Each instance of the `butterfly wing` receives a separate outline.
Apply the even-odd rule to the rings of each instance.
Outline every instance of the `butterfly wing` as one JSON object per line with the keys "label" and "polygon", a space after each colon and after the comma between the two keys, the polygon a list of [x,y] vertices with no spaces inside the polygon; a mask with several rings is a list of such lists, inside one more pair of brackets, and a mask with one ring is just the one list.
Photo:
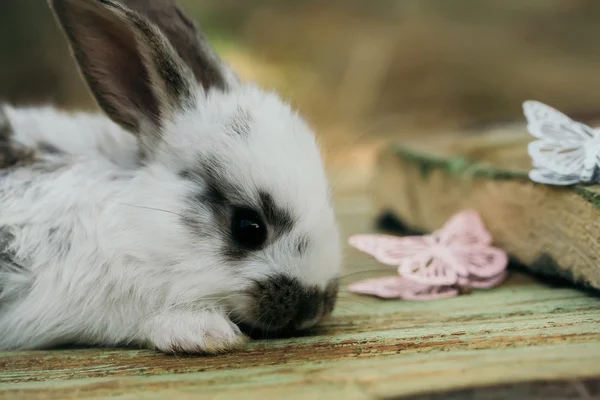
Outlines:
{"label": "butterfly wing", "polygon": [[[566,185],[563,181],[576,183],[580,181],[588,183],[593,179],[597,164],[598,152],[590,152],[590,146],[598,140],[599,136],[597,131],[587,125],[574,121],[558,111],[544,104],[534,101],[528,101],[523,104],[524,112],[528,122],[527,128],[532,135],[540,140],[529,143],[528,150],[535,168],[541,168],[553,172],[555,176],[545,179],[539,176],[539,172],[534,173],[530,178],[539,183]],[[577,182],[573,182],[573,176],[578,176]]]}
{"label": "butterfly wing", "polygon": [[529,178],[533,181],[537,183],[549,185],[565,186],[572,185],[576,184],[580,182],[580,175],[576,174],[566,175],[562,175],[560,174],[545,168],[537,168],[529,171]]}
{"label": "butterfly wing", "polygon": [[574,121],[562,113],[555,109],[540,102],[530,100],[523,103],[523,110],[528,123],[527,128],[532,135],[537,138],[549,142],[556,142],[558,143],[571,142],[581,143],[596,137],[597,135],[596,131],[587,125]]}
{"label": "butterfly wing", "polygon": [[492,241],[492,237],[485,227],[484,223],[480,215],[475,210],[467,210],[454,215],[435,235],[438,237],[441,244],[447,247],[482,246],[489,246]]}
{"label": "butterfly wing", "polygon": [[495,287],[499,285],[505,281],[508,275],[508,271],[503,271],[497,275],[487,278],[473,278],[469,280],[468,286],[475,289],[489,289]]}
{"label": "butterfly wing", "polygon": [[407,295],[403,298],[406,300],[421,301],[428,301],[435,300],[457,296],[460,293],[458,289],[453,287],[447,286],[433,286],[431,288],[417,292],[412,295]]}
{"label": "butterfly wing", "polygon": [[348,240],[349,244],[360,251],[364,252],[373,256],[379,252],[382,247],[391,246],[396,242],[398,238],[392,236],[371,234],[360,234],[351,236]]}
{"label": "butterfly wing", "polygon": [[508,257],[504,252],[491,246],[492,242],[492,237],[479,214],[473,210],[468,210],[457,214],[448,221],[438,233],[440,243],[445,250],[440,256],[459,277],[480,278],[487,278],[496,275],[505,270],[508,263]]}
{"label": "butterfly wing", "polygon": [[478,213],[472,210],[468,210],[455,215],[445,224],[443,228],[428,237],[422,237],[429,245],[413,257],[403,259],[399,267],[399,274],[420,283],[440,286],[457,284],[459,277],[468,277],[470,268],[453,254],[457,250],[465,251],[475,249],[486,249],[491,243],[492,239],[490,234],[486,229]]}
{"label": "butterfly wing", "polygon": [[366,234],[364,235],[354,235],[349,238],[349,244],[361,251],[369,254],[374,257],[380,262],[389,265],[397,266],[407,258],[413,257],[423,251],[427,249],[427,241],[422,237],[398,237],[386,235],[372,235]]}
{"label": "butterfly wing", "polygon": [[448,263],[457,264],[466,269],[470,280],[477,279],[486,279],[498,276],[506,270],[508,263],[508,255],[503,251],[493,247],[488,247],[470,248],[467,247],[463,248],[456,248],[452,249],[452,256]]}
{"label": "butterfly wing", "polygon": [[386,299],[394,299],[399,298],[407,300],[432,300],[441,298],[450,297],[458,295],[458,289],[447,287],[437,287],[418,283],[399,276],[390,276],[360,281],[352,284],[348,286],[349,291],[359,294],[375,296]]}
{"label": "butterfly wing", "polygon": [[528,146],[528,151],[533,161],[534,166],[549,170],[561,176],[587,176],[591,177],[596,166],[594,162],[591,163],[587,162],[588,152],[585,146],[590,145],[585,142],[550,142],[542,140],[531,142]]}
{"label": "butterfly wing", "polygon": [[[398,269],[401,276],[421,284],[437,286],[444,286],[453,285],[457,283],[459,275],[456,270],[434,251],[424,252],[415,257],[405,258],[401,263]],[[462,275],[466,275],[466,272],[460,271]]]}

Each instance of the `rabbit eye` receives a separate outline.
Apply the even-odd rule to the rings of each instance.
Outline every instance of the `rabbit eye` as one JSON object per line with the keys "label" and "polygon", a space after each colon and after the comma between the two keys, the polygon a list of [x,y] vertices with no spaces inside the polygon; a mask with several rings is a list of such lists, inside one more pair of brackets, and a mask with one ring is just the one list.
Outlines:
{"label": "rabbit eye", "polygon": [[233,238],[237,244],[248,249],[253,250],[260,248],[265,242],[267,238],[267,232],[266,225],[258,214],[258,213],[246,208],[236,208],[234,210],[231,227],[231,233]]}

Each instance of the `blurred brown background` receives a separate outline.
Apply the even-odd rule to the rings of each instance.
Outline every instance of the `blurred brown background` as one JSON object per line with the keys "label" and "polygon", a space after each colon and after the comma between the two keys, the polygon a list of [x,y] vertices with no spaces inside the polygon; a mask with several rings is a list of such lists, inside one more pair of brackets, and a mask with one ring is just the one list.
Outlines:
{"label": "blurred brown background", "polygon": [[[277,89],[300,109],[316,127],[326,145],[335,147],[361,139],[411,133],[418,134],[448,129],[476,129],[489,124],[522,120],[521,102],[534,97],[584,120],[600,114],[600,50],[597,40],[600,35],[600,2],[596,0],[382,0],[370,2],[362,0],[334,0],[326,2],[315,0],[179,0],[201,25],[223,57],[234,65],[243,77],[257,80],[266,86]],[[90,109],[93,105],[75,69],[63,39],[44,0],[1,0],[0,5],[0,99],[20,103],[52,102],[61,106]]]}

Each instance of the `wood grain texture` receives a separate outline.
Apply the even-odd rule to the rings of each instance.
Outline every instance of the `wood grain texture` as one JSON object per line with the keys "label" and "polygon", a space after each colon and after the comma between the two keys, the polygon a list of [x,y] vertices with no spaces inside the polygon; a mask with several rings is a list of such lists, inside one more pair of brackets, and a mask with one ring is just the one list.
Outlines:
{"label": "wood grain texture", "polygon": [[[600,380],[596,379],[580,381],[549,381],[527,382],[509,385],[495,386],[484,388],[477,388],[446,393],[441,393],[429,394],[421,396],[410,396],[411,400],[494,400],[507,399],[530,400],[565,400],[600,399]],[[396,398],[396,400],[400,400],[403,398]]]}
{"label": "wood grain texture", "polygon": [[[302,337],[274,340],[256,340],[240,352],[212,357],[174,357],[143,350],[119,349],[77,349],[31,352],[0,353],[0,399],[100,399],[174,398],[179,399],[338,399],[361,400],[406,398],[413,395],[433,395],[454,390],[472,390],[493,385],[510,385],[540,381],[578,381],[600,377],[600,300],[590,295],[571,288],[549,286],[514,272],[506,284],[496,290],[482,291],[451,299],[429,302],[385,301],[343,293],[334,315],[317,329]],[[362,181],[358,184],[353,177],[367,175],[346,171],[350,178],[338,186],[336,204],[344,237],[353,233],[374,231],[375,212]],[[395,273],[367,256],[346,246],[345,283],[369,277]],[[501,393],[507,390],[505,386],[492,390]]]}
{"label": "wood grain texture", "polygon": [[504,249],[534,272],[559,276],[574,282],[600,289],[600,211],[597,186],[554,187],[532,183],[526,176],[531,162],[527,152],[527,144],[531,139],[524,129],[519,128],[477,136],[447,135],[441,138],[429,138],[425,141],[416,141],[386,147],[379,156],[373,187],[377,211],[389,211],[410,227],[428,232],[438,229],[454,214],[464,209],[475,209],[481,214],[497,245]]}
{"label": "wood grain texture", "polygon": [[244,394],[245,398],[309,398],[304,391],[320,396],[348,394],[349,398],[370,399],[493,384],[543,379],[578,379],[600,375],[600,305],[596,299],[570,289],[556,289],[526,282],[514,282],[499,289],[444,301],[424,303],[392,302],[363,299],[359,302],[343,301],[335,316],[311,336],[291,339],[253,342],[246,350],[225,356],[184,358],[160,355],[150,351],[89,349],[35,352],[5,353],[0,356],[0,398],[91,398],[108,397],[131,398],[151,394],[158,397],[192,395],[196,398],[233,398]]}

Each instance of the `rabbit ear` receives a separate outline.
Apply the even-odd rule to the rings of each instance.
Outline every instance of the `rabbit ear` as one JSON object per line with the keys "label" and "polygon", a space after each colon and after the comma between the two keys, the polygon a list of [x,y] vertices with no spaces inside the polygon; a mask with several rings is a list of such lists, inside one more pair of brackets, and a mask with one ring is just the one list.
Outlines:
{"label": "rabbit ear", "polygon": [[146,18],[113,0],[48,0],[68,39],[81,71],[98,103],[114,121],[140,137],[143,151],[160,139],[162,124],[176,111],[192,105],[198,86],[191,71],[180,58],[165,36]]}
{"label": "rabbit ear", "polygon": [[185,13],[175,0],[120,0],[124,5],[145,16],[157,26],[166,36],[180,57],[192,71],[198,83],[207,91],[213,88],[225,91],[239,84],[239,79],[235,73],[221,61],[197,26]]}

